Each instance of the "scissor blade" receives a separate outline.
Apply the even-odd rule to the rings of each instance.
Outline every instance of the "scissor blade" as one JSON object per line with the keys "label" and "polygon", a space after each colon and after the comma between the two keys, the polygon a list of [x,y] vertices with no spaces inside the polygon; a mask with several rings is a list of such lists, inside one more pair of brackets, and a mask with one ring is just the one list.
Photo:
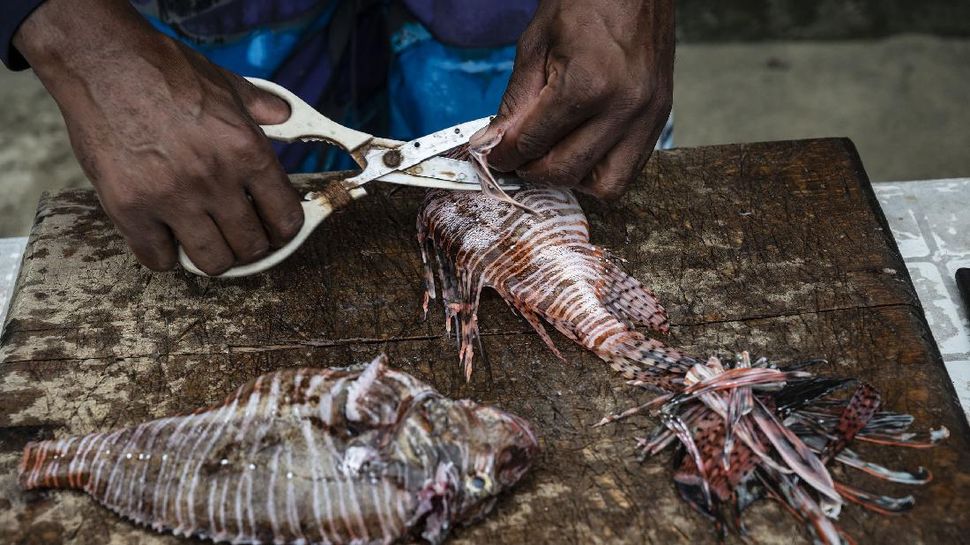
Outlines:
{"label": "scissor blade", "polygon": [[[480,191],[481,187],[479,184],[453,181],[414,175],[403,172],[391,172],[377,179],[377,181],[392,183],[398,185],[403,185],[433,189],[441,189],[461,191]],[[503,189],[510,191],[514,191],[520,189],[519,184],[509,181],[503,180],[502,185]]]}
{"label": "scissor blade", "polygon": [[[443,157],[433,157],[402,171],[404,173],[410,175],[465,184],[467,190],[480,190],[481,186],[475,168],[469,161],[459,160]],[[502,188],[510,191],[519,189],[520,185],[518,178],[506,176],[496,175],[497,179]],[[387,181],[386,176],[378,179],[382,181]]]}
{"label": "scissor blade", "polygon": [[392,172],[405,170],[466,143],[475,132],[488,125],[490,118],[485,117],[444,129],[405,143],[398,147],[390,149],[375,148],[365,154],[366,167],[361,173],[345,182],[350,187],[356,187]]}

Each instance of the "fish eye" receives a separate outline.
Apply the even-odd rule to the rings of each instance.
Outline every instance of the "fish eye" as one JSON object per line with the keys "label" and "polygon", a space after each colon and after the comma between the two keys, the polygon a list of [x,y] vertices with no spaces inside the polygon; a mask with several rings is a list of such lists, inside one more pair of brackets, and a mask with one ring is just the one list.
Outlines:
{"label": "fish eye", "polygon": [[491,480],[487,475],[477,474],[472,476],[467,480],[466,485],[469,490],[475,493],[480,493],[489,489],[491,484]]}

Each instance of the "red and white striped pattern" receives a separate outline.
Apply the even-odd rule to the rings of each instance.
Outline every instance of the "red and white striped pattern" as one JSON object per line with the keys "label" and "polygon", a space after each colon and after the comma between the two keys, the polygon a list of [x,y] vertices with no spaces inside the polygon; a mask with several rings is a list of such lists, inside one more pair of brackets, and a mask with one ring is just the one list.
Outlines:
{"label": "red and white striped pattern", "polygon": [[[155,529],[234,543],[390,543],[417,528],[433,544],[443,539],[453,524],[485,513],[494,495],[514,484],[527,469],[538,444],[527,423],[498,409],[449,400],[409,375],[387,369],[381,356],[363,371],[298,369],[267,374],[244,386],[222,404],[182,416],[164,418],[123,430],[28,444],[19,469],[22,488],[79,488],[122,516]],[[470,487],[467,476],[479,476]]]}
{"label": "red and white striped pattern", "polygon": [[481,287],[492,287],[531,324],[550,348],[562,358],[542,324],[543,319],[566,336],[598,355],[626,377],[660,386],[676,384],[693,360],[636,330],[633,325],[642,325],[664,334],[669,328],[666,313],[652,292],[635,279],[623,272],[602,248],[589,244],[588,222],[570,190],[547,188],[522,191],[515,195],[518,207],[475,192],[430,191],[418,219],[419,241],[422,245],[427,293],[424,307],[436,293],[432,261],[435,256],[450,331],[452,319],[457,321],[461,340],[461,361],[469,378],[472,370],[473,342],[478,333],[476,315]]}

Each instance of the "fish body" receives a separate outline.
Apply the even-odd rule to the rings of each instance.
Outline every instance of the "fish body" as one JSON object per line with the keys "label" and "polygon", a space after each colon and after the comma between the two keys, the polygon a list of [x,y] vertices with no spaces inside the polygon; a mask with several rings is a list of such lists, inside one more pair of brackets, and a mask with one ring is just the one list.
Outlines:
{"label": "fish body", "polygon": [[437,271],[449,327],[456,320],[461,341],[460,360],[468,377],[472,374],[473,342],[478,335],[477,310],[482,287],[491,287],[516,311],[527,320],[556,355],[562,357],[543,326],[543,320],[570,339],[595,353],[628,378],[670,386],[678,382],[693,360],[634,329],[638,324],[664,334],[669,328],[666,312],[649,289],[623,271],[604,249],[589,243],[589,224],[573,193],[567,189],[546,188],[521,191],[515,197],[518,207],[476,192],[430,191],[418,216],[418,237],[423,253],[426,286],[425,311],[429,300],[436,296],[435,267]]}
{"label": "fish body", "polygon": [[536,438],[524,419],[468,401],[451,401],[410,375],[387,368],[383,355],[362,370],[298,369],[266,374],[245,385],[220,404],[188,415],[164,418],[117,431],[28,444],[19,470],[22,488],[78,488],[122,516],[158,530],[234,543],[310,543],[349,544],[390,543],[405,535],[420,535],[433,544],[442,541],[454,524],[474,521],[489,512],[497,494],[519,481],[537,450]]}

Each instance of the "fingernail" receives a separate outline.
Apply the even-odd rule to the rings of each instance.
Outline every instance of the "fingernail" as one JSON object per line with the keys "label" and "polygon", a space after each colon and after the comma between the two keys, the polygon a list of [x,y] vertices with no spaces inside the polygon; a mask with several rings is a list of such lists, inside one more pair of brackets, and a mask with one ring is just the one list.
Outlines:
{"label": "fingernail", "polygon": [[488,131],[491,125],[486,125],[474,133],[469,139],[469,145],[474,146],[478,145],[484,137]]}
{"label": "fingernail", "polygon": [[475,149],[486,151],[491,149],[500,142],[504,133],[504,128],[495,126],[494,123],[481,129],[471,136],[469,140],[469,146]]}

